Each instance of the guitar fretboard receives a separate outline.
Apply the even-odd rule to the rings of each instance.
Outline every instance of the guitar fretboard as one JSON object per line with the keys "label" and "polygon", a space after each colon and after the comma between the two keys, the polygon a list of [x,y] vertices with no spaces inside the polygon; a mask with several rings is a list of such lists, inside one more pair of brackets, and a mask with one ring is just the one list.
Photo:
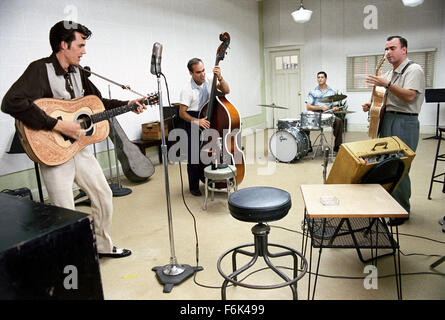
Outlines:
{"label": "guitar fretboard", "polygon": [[[119,115],[127,112],[136,110],[138,106],[135,102],[134,104],[126,105],[108,110],[95,114],[91,115],[92,122],[95,123],[106,120]],[[149,103],[148,99],[143,100],[139,103],[143,104],[148,105]]]}

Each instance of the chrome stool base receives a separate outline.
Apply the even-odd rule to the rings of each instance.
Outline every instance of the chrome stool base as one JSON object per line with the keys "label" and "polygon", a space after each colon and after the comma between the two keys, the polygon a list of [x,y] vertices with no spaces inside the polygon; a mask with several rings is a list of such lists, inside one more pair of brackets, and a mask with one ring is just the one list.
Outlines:
{"label": "chrome stool base", "polygon": [[[241,245],[227,251],[218,259],[217,266],[219,273],[223,276],[224,280],[221,290],[221,294],[222,300],[226,300],[226,289],[229,282],[235,285],[253,289],[271,289],[280,288],[286,286],[290,286],[294,300],[298,299],[296,284],[296,282],[302,278],[307,271],[307,262],[304,256],[298,251],[283,245],[268,243],[268,235],[270,231],[270,227],[267,225],[262,223],[258,223],[251,229],[254,236],[254,244]],[[260,255],[263,258],[268,267],[281,277],[285,282],[274,285],[254,285],[241,282],[236,279],[242,273],[254,265]],[[269,258],[283,257],[281,256],[293,256],[293,278],[291,279],[282,272],[271,262]],[[232,252],[232,268],[233,272],[227,276],[222,270],[221,265],[222,259]],[[236,257],[237,254],[244,254],[253,258],[245,265],[237,270]],[[277,253],[269,253],[269,246],[285,249],[285,251]],[[298,258],[301,259],[302,272],[298,275]],[[242,250],[244,248],[254,246],[254,252]]]}

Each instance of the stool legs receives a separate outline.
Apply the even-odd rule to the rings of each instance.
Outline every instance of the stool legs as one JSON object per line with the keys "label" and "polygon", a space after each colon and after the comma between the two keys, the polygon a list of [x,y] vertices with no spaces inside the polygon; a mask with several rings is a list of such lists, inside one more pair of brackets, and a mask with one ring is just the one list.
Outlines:
{"label": "stool legs", "polygon": [[203,208],[205,210],[207,209],[207,205],[208,193],[208,179],[209,178],[205,177],[205,194]]}
{"label": "stool legs", "polygon": [[[223,180],[212,180],[207,177],[205,177],[205,195],[204,199],[203,210],[206,210],[207,208],[208,193],[209,189],[209,183],[212,187],[211,194],[211,201],[213,201],[214,197],[215,183],[225,181]],[[227,198],[229,198],[231,190],[237,191],[236,175],[235,177],[230,177],[226,179],[225,180],[227,187],[226,189],[227,193]]]}
{"label": "stool legs", "polygon": [[[431,196],[432,188],[434,182],[439,182],[444,184],[443,188],[443,192],[445,192],[445,173],[442,173],[438,175],[435,175],[438,160],[439,161],[445,161],[445,154],[441,155],[439,155],[441,141],[442,139],[442,130],[438,130],[440,131],[440,135],[438,141],[434,164],[430,184],[428,195],[428,199],[431,200]],[[433,179],[437,178],[443,175],[444,175],[444,181],[439,181]]]}
{"label": "stool legs", "polygon": [[[221,288],[221,296],[224,301],[226,298],[226,289],[229,282],[233,283],[234,287],[238,285],[249,288],[258,289],[268,289],[277,288],[289,285],[292,291],[293,299],[297,301],[298,297],[296,287],[296,283],[305,273],[307,269],[307,262],[301,254],[290,248],[276,244],[269,244],[267,239],[270,227],[261,223],[259,223],[252,228],[252,233],[254,234],[255,244],[244,245],[231,249],[222,256],[220,258],[217,265],[218,267],[218,271],[224,276],[225,280]],[[285,282],[279,285],[261,286],[256,286],[238,282],[237,276],[255,264],[259,256],[262,256],[267,266],[282,278]],[[289,255],[293,257],[293,279],[291,279],[283,273],[271,262],[269,258],[281,257]],[[232,251],[232,267],[233,273],[226,277],[221,270],[220,265],[222,259]],[[237,269],[236,256],[238,254],[242,254],[253,257],[249,262],[239,269]],[[287,249],[286,251],[274,254],[269,252],[268,247],[273,246]],[[298,274],[298,255],[302,259],[303,271],[299,276]],[[242,249],[242,248],[251,246],[253,245],[255,249],[254,252],[249,252]]]}

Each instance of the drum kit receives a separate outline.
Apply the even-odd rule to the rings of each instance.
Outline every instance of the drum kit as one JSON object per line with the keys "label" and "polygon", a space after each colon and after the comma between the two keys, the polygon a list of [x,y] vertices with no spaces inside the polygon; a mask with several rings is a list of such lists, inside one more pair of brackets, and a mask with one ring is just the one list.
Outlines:
{"label": "drum kit", "polygon": [[[276,161],[289,163],[295,160],[299,160],[306,156],[309,152],[310,146],[310,141],[308,136],[304,131],[312,131],[319,130],[323,131],[324,128],[332,127],[335,120],[335,114],[345,113],[353,113],[354,111],[341,110],[334,113],[332,107],[323,113],[319,112],[306,111],[301,113],[300,118],[286,118],[277,120],[277,131],[271,137],[269,143],[269,149]],[[318,101],[329,104],[345,99],[347,95],[339,95],[338,94],[319,99]],[[260,104],[259,106],[277,109],[289,109],[286,107],[280,106],[273,104]],[[273,119],[274,127],[275,130],[275,119]]]}

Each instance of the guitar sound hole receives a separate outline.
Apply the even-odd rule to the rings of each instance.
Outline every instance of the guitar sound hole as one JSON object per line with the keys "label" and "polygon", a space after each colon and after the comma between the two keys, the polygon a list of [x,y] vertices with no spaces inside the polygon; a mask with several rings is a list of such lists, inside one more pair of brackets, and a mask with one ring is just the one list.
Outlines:
{"label": "guitar sound hole", "polygon": [[93,131],[92,121],[89,115],[87,114],[80,114],[77,118],[77,120],[76,120],[80,125],[82,129],[86,130],[86,135],[88,136],[92,135]]}

